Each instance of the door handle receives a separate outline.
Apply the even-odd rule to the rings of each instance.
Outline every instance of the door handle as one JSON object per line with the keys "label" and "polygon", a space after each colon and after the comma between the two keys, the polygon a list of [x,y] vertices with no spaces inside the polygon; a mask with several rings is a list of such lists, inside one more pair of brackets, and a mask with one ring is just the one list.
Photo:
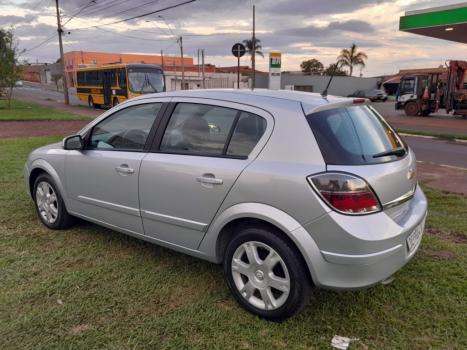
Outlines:
{"label": "door handle", "polygon": [[135,171],[134,169],[130,168],[129,168],[127,164],[123,164],[119,166],[114,169],[118,172],[117,173],[124,175],[130,175],[134,173]]}
{"label": "door handle", "polygon": [[203,175],[196,178],[197,181],[203,184],[217,185],[221,185],[223,184],[223,180],[219,178],[215,178],[213,174],[203,174]]}

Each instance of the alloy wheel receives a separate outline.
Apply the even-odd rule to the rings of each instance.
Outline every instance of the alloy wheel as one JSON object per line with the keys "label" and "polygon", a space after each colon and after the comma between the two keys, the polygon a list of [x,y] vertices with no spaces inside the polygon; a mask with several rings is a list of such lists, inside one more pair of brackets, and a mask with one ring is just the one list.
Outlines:
{"label": "alloy wheel", "polygon": [[37,186],[36,191],[36,202],[39,213],[44,221],[49,224],[53,224],[57,220],[59,212],[57,195],[52,187],[49,183],[45,181],[41,181]]}
{"label": "alloy wheel", "polygon": [[236,287],[241,295],[245,299],[254,307],[264,310],[274,310],[280,308],[287,300],[291,286],[289,273],[283,260],[279,254],[271,247],[264,243],[256,241],[249,241],[242,244],[238,247],[233,255],[231,265],[232,276]]}

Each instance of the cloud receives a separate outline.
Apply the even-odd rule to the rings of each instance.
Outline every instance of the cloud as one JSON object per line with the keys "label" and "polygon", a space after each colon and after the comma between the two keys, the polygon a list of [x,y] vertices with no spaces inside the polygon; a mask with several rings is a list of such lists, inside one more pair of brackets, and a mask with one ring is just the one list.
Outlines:
{"label": "cloud", "polygon": [[24,16],[8,15],[0,15],[0,26],[4,26],[13,25],[17,23],[24,22],[30,22],[36,17],[34,16],[28,15]]}
{"label": "cloud", "polygon": [[[314,57],[319,59],[326,65],[334,61],[342,48],[348,47],[354,42],[369,55],[365,75],[396,71],[402,66],[412,65],[416,67],[419,62],[412,57],[431,58],[438,62],[442,57],[454,57],[459,51],[460,45],[398,32],[398,17],[405,11],[454,3],[458,0],[296,0],[198,0],[187,5],[143,18],[97,29],[76,30],[76,28],[100,25],[180,3],[185,0],[96,0],[88,6],[89,0],[62,0],[63,24],[70,20],[70,15],[80,13],[64,26],[71,33],[64,36],[64,51],[79,50],[121,52],[135,52],[157,54],[162,48],[166,54],[179,55],[179,48],[166,24],[158,15],[163,16],[175,35],[183,35],[185,55],[195,56],[198,48],[204,48],[207,56],[207,61],[220,65],[235,65],[235,60],[230,53],[231,46],[235,43],[251,37],[252,4],[256,4],[257,35],[261,40],[265,54],[273,50],[280,50],[284,56],[284,69],[297,70],[301,60]],[[20,49],[27,49],[56,34],[56,23],[54,2],[41,0],[0,0],[0,26],[7,27],[14,24],[14,32]],[[29,60],[54,61],[58,58],[57,37],[25,55]],[[268,60],[258,58],[259,69],[266,69]],[[242,60],[246,65],[248,57]]]}
{"label": "cloud", "polygon": [[372,25],[367,22],[359,20],[350,20],[341,22],[337,21],[331,22],[327,25],[322,27],[311,25],[303,27],[299,27],[291,28],[280,31],[275,34],[280,35],[286,35],[298,37],[306,37],[310,38],[317,37],[322,38],[326,37],[335,36],[337,32],[350,32],[370,34],[374,32],[375,30]]}
{"label": "cloud", "polygon": [[388,0],[331,0],[324,1],[320,0],[297,0],[293,1],[287,0],[281,0],[283,1],[278,1],[271,5],[267,6],[265,10],[269,13],[275,14],[279,13],[283,15],[297,15],[305,17],[315,17],[318,15],[352,12],[366,6],[376,5],[385,2],[390,1]]}

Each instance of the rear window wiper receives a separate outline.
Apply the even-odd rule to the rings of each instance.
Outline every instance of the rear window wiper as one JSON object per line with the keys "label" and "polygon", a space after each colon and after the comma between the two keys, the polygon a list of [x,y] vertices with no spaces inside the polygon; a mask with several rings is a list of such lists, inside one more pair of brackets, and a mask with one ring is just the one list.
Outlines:
{"label": "rear window wiper", "polygon": [[406,149],[402,147],[399,147],[397,148],[381,152],[374,155],[373,154],[373,158],[377,158],[382,157],[394,155],[398,157],[401,157],[405,155],[406,153]]}

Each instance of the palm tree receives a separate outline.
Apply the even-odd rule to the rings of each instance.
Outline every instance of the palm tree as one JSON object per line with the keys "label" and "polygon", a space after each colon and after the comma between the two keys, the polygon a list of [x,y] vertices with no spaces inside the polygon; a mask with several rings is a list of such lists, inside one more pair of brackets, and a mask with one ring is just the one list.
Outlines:
{"label": "palm tree", "polygon": [[365,67],[365,60],[369,57],[363,52],[357,52],[357,47],[354,42],[350,48],[351,49],[343,49],[338,57],[338,64],[339,62],[342,68],[344,66],[349,67],[349,76],[352,76],[353,70],[355,66]]}
{"label": "palm tree", "polygon": [[[246,49],[246,52],[249,56],[250,54],[250,58],[252,61],[253,45],[253,40],[249,39],[243,40],[243,42]],[[264,57],[262,50],[261,40],[257,38],[255,40],[255,54]]]}

